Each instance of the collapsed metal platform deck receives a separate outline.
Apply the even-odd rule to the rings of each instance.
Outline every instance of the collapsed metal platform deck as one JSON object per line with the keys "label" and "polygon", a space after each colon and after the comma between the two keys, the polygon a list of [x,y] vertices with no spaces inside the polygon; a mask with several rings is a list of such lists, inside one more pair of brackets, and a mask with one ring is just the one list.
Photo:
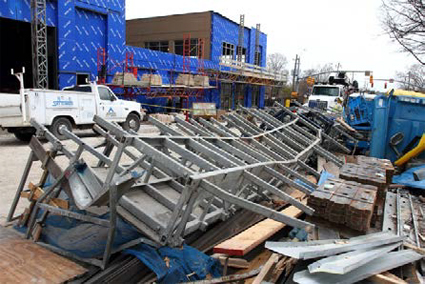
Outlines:
{"label": "collapsed metal platform deck", "polygon": [[[290,187],[308,194],[318,186],[304,178],[307,173],[319,178],[319,173],[307,164],[306,160],[312,155],[319,155],[339,166],[343,164],[339,158],[322,147],[321,130],[308,125],[301,127],[303,122],[295,115],[286,123],[280,122],[262,110],[242,109],[242,114],[233,113],[224,117],[226,125],[215,120],[207,121],[203,119],[186,121],[176,118],[176,127],[172,127],[152,118],[149,120],[162,131],[160,136],[144,136],[127,132],[117,125],[95,116],[95,130],[105,139],[100,145],[89,145],[74,134],[62,127],[62,132],[79,146],[76,152],[70,151],[43,126],[32,120],[39,137],[47,139],[53,147],[47,151],[37,138],[33,138],[30,144],[32,151],[8,219],[12,221],[16,204],[23,189],[33,160],[41,160],[46,172],[52,175],[55,180],[54,184],[44,189],[44,193],[36,202],[28,224],[27,238],[32,235],[36,226],[44,222],[47,212],[40,218],[36,217],[39,209],[88,222],[92,222],[110,228],[103,260],[91,259],[91,263],[105,268],[112,250],[117,214],[125,219],[152,241],[161,245],[179,246],[183,243],[186,236],[198,230],[205,230],[209,225],[229,217],[240,207],[294,227],[311,229],[313,224],[287,216],[261,204],[260,201],[277,199],[283,200],[310,215],[314,212],[312,208],[293,198],[285,191]],[[50,199],[58,196],[63,189],[76,209],[85,210],[98,206],[108,206],[109,220],[53,207],[47,203]],[[67,169],[61,169],[55,161],[57,155],[62,155],[69,159]],[[82,156],[84,152],[93,155],[99,160],[96,165],[87,165]],[[119,249],[133,245],[141,240],[135,240]],[[258,125],[266,125],[266,131]],[[39,186],[45,185],[42,179]]]}

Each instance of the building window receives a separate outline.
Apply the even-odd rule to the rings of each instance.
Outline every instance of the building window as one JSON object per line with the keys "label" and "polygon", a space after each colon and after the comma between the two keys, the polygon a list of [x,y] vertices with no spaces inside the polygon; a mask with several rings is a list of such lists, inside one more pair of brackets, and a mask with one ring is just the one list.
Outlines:
{"label": "building window", "polygon": [[165,52],[169,52],[169,42],[167,41],[154,41],[152,42],[145,42],[145,48],[152,50],[160,51]]}
{"label": "building window", "polygon": [[223,42],[222,47],[222,56],[224,59],[228,59],[232,60],[234,56],[235,52],[235,45],[229,43]]}
{"label": "building window", "polygon": [[[243,62],[247,62],[247,56],[246,58],[247,50],[247,49],[243,47],[242,46],[241,52],[242,56],[241,57],[241,61]],[[238,45],[237,50],[236,60],[237,58],[238,60],[238,56],[240,51],[240,47]]]}
{"label": "building window", "polygon": [[174,53],[178,55],[183,55],[183,40],[176,40],[174,43]]}
{"label": "building window", "polygon": [[[198,39],[196,38],[189,40],[191,41],[190,46],[190,56],[194,56],[197,57],[198,55]],[[179,55],[183,55],[184,47],[184,41],[182,40],[177,40],[174,42],[174,46],[175,54]]]}
{"label": "building window", "polygon": [[76,85],[82,85],[87,84],[90,77],[90,75],[85,73],[77,73],[76,76]]}

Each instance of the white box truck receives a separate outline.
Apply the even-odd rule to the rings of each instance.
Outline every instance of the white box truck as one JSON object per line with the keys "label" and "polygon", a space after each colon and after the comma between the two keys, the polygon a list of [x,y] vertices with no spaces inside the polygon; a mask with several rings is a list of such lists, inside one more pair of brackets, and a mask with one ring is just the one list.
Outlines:
{"label": "white box truck", "polygon": [[15,135],[19,140],[28,141],[35,132],[30,124],[30,120],[33,119],[46,126],[60,139],[65,139],[65,137],[60,131],[61,126],[66,126],[70,131],[74,128],[83,129],[92,127],[94,114],[110,121],[119,123],[126,129],[139,130],[142,116],[141,111],[141,105],[136,102],[118,99],[112,91],[106,86],[91,83],[83,85],[68,87],[61,91],[57,90],[39,89],[24,89],[23,72],[14,74],[12,69],[12,73],[16,76],[20,82],[20,94],[14,94],[0,93],[0,127]]}

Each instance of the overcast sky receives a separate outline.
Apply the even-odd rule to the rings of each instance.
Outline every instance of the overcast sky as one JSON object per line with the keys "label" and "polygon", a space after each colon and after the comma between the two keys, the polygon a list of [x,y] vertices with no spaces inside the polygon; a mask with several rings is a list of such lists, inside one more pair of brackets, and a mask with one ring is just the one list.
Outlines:
{"label": "overcast sky", "polygon": [[[240,14],[245,14],[245,26],[254,27],[257,23],[261,23],[261,28],[268,36],[268,53],[280,52],[288,58],[288,69],[292,69],[293,62],[296,54],[301,55],[301,69],[313,68],[328,63],[340,63],[345,70],[372,70],[375,78],[393,78],[396,71],[402,71],[416,62],[405,53],[400,52],[400,48],[396,43],[392,43],[382,30],[379,18],[379,13],[380,0],[277,0],[273,1],[269,0],[256,1],[246,0],[173,0],[152,1],[148,4],[141,0],[126,0],[126,17],[129,19],[212,10],[220,13],[237,22]],[[358,75],[357,80],[362,81],[364,75]]]}

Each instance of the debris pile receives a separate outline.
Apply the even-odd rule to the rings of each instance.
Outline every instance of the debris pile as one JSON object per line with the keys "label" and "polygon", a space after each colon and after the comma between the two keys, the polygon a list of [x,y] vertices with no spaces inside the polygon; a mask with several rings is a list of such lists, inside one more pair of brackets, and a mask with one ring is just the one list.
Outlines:
{"label": "debris pile", "polygon": [[[100,272],[91,280],[106,283],[130,270],[143,274],[141,282],[152,282],[155,277],[150,271],[154,271],[159,282],[169,278],[172,283],[215,277],[206,283],[237,281],[255,277],[254,283],[275,282],[283,278],[302,283],[353,283],[421,259],[423,251],[424,219],[421,200],[400,189],[392,193],[390,186],[395,170],[390,161],[362,156],[351,156],[341,137],[354,141],[350,131],[341,123],[315,112],[306,115],[275,105],[274,112],[240,107],[239,111],[223,114],[221,120],[175,116],[151,115],[148,120],[155,132],[141,134],[124,130],[119,124],[94,116],[94,129],[101,138],[95,141],[82,139],[64,127],[60,130],[69,141],[60,141],[45,127],[36,121],[30,121],[38,133],[29,144],[31,152],[8,217],[9,221],[19,219],[19,225],[25,229],[25,236],[67,257],[98,267]],[[96,256],[78,256],[71,244],[67,249],[47,242],[56,236],[48,224],[49,218],[54,215],[79,222],[85,226],[95,225],[102,228],[96,231],[102,236],[99,252]],[[213,270],[187,265],[176,274],[170,273],[184,257],[185,249],[191,251]],[[29,173],[36,161],[40,162],[43,173],[38,181],[28,180]],[[20,198],[27,198],[31,204],[20,216],[14,216]],[[132,232],[129,238],[119,238],[124,228]],[[336,173],[331,177],[322,168],[328,167]],[[306,261],[310,262],[306,270],[299,271]],[[223,267],[222,278],[218,269],[219,262]],[[268,250],[257,249],[265,243]],[[74,226],[72,236],[79,236]],[[117,274],[116,267],[126,267]],[[180,254],[180,260],[171,258]],[[133,258],[141,260],[148,268]],[[211,257],[204,254],[211,251]]]}
{"label": "debris pile", "polygon": [[[317,178],[321,175],[305,162],[313,155],[320,156],[340,166],[344,163],[336,156],[322,147],[321,131],[313,126],[304,125],[308,130],[298,125],[304,123],[296,116],[284,124],[263,111],[244,109],[245,115],[251,115],[270,128],[266,132],[241,114],[234,113],[224,116],[227,126],[213,119],[209,121],[201,118],[197,121],[191,119],[189,123],[176,116],[176,129],[152,117],[149,121],[161,131],[161,136],[139,136],[135,133],[127,132],[119,126],[96,116],[94,129],[105,139],[100,145],[90,145],[65,128],[60,129],[77,147],[76,153],[56,138],[43,126],[35,121],[30,122],[36,128],[39,138],[33,137],[29,145],[32,151],[29,160],[43,160],[44,177],[51,176],[55,182],[47,186],[43,177],[37,185],[43,192],[26,212],[27,237],[37,239],[43,232],[43,224],[48,214],[56,214],[108,227],[109,231],[103,260],[86,260],[92,264],[105,267],[113,250],[114,235],[118,216],[128,222],[149,239],[157,244],[175,247],[183,244],[186,237],[196,232],[203,231],[215,223],[227,219],[242,208],[297,228],[313,228],[314,224],[287,215],[272,208],[262,205],[261,201],[280,200],[311,216],[314,210],[285,191],[290,188],[308,195],[317,188],[316,184],[305,178],[308,173]],[[104,219],[97,215],[84,213],[93,208],[107,206],[109,217]],[[27,178],[26,171],[11,210],[12,217]],[[69,208],[56,207],[54,202],[59,195],[65,196],[69,203]],[[61,169],[56,161],[57,155],[67,159],[66,169]],[[40,138],[46,139],[53,146],[48,150],[40,142]],[[93,165],[85,161],[88,154],[98,161]],[[133,245],[135,241],[120,246],[121,250]],[[43,219],[36,218],[43,209]],[[241,132],[242,136],[236,134],[235,129]]]}
{"label": "debris pile", "polygon": [[308,260],[316,259],[312,263],[308,265],[308,269],[294,273],[293,280],[298,283],[354,283],[372,276],[407,264],[422,259],[422,255],[410,249],[394,251],[402,246],[403,237],[387,232],[381,232],[347,239],[337,239],[303,242],[267,242],[265,247],[277,253],[297,259]]}

